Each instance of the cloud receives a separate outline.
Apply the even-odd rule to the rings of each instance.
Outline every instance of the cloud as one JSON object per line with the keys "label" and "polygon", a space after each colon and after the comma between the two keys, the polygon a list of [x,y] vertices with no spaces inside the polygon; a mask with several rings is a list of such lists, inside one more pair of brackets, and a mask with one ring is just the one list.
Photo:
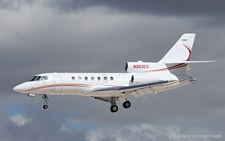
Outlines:
{"label": "cloud", "polygon": [[54,9],[60,13],[65,13],[63,14],[72,13],[76,13],[81,11],[85,9],[99,7],[105,7],[109,9],[108,12],[114,11],[118,11],[120,13],[135,14],[148,15],[152,15],[160,17],[169,17],[186,18],[191,17],[198,18],[198,26],[205,26],[209,27],[210,26],[215,25],[219,26],[224,25],[223,15],[225,14],[225,11],[223,7],[224,2],[223,0],[213,1],[209,1],[205,2],[204,0],[200,0],[196,1],[195,0],[183,1],[175,0],[171,3],[170,1],[156,0],[147,0],[149,1],[143,0],[137,1],[133,0],[117,1],[113,1],[91,0],[80,1],[74,0],[63,0],[65,1],[57,0],[24,0],[12,1],[2,0],[0,3],[0,8],[5,9],[20,10],[23,5],[28,5],[32,6],[35,5],[40,5],[40,6]]}
{"label": "cloud", "polygon": [[135,125],[127,126],[119,128],[113,127],[109,127],[97,130],[89,131],[87,134],[86,139],[89,141],[97,141],[95,140],[101,141],[108,140],[127,141],[131,140],[134,141],[144,140],[145,141],[150,140],[154,141],[161,140],[172,141],[189,140],[200,141],[204,138],[206,141],[210,141],[213,137],[210,135],[221,135],[216,139],[222,139],[221,133],[218,134],[214,133],[208,129],[203,127],[194,127],[190,128],[188,132],[182,132],[182,128],[178,126],[173,125],[165,126],[157,125],[145,124],[141,124],[139,125]]}
{"label": "cloud", "polygon": [[63,124],[61,127],[61,130],[64,132],[70,132],[72,131],[68,130],[67,125]]}
{"label": "cloud", "polygon": [[172,2],[168,1],[156,0],[147,0],[149,1],[143,0],[138,1],[132,0],[126,1],[112,1],[92,0],[88,0],[80,2],[81,1],[71,0],[62,1],[58,0],[50,0],[47,5],[50,7],[56,8],[65,11],[69,12],[74,11],[78,11],[80,10],[88,7],[103,6],[120,11],[120,12],[131,13],[138,13],[151,15],[164,16],[186,17],[194,16],[201,17],[206,17],[212,19],[218,19],[222,18],[225,12],[224,8],[223,7],[224,1],[221,0],[217,1],[209,1],[205,2],[204,0],[194,1],[196,0],[183,1],[175,0]]}
{"label": "cloud", "polygon": [[27,118],[22,115],[18,114],[12,116],[10,116],[10,120],[16,124],[18,126],[23,126],[28,123],[32,121],[30,118]]}

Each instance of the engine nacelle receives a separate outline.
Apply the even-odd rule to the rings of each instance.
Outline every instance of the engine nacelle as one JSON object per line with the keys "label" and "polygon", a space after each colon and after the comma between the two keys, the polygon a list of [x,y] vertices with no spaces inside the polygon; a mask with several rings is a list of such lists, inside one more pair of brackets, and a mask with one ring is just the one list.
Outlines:
{"label": "engine nacelle", "polygon": [[131,76],[131,83],[137,85],[142,84],[153,83],[162,81],[159,76],[156,76],[148,74],[135,74]]}

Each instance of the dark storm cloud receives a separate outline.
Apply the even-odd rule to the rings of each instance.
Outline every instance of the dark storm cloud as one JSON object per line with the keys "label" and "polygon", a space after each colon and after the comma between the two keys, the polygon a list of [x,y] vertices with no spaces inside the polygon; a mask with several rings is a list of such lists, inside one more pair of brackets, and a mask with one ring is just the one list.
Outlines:
{"label": "dark storm cloud", "polygon": [[213,1],[197,0],[199,1],[193,0],[187,0],[183,1],[177,0],[170,1],[164,0],[142,0],[138,1],[134,0],[123,0],[125,1],[118,0],[114,1],[94,0],[86,0],[82,1],[76,0],[63,0],[65,1],[57,0],[26,0],[12,1],[8,1],[0,0],[0,7],[4,9],[12,9],[16,10],[20,9],[23,4],[29,4],[31,5],[36,4],[40,4],[40,5],[58,9],[62,12],[62,11],[67,12],[74,12],[90,7],[103,6],[126,13],[136,13],[152,15],[160,16],[164,17],[165,16],[180,17],[178,18],[189,17],[198,17],[201,24],[201,26],[205,26],[216,25],[224,24],[224,19],[225,11],[224,9],[225,1],[221,0]]}
{"label": "dark storm cloud", "polygon": [[225,1],[221,0],[213,1],[197,0],[199,1],[193,0],[183,0],[185,1],[175,0],[171,1],[165,0],[138,0],[140,1],[132,0],[122,0],[124,1],[118,0],[111,1],[99,0],[87,0],[83,1],[71,0],[60,1],[62,0],[54,0],[50,1],[50,6],[59,8],[60,9],[64,11],[72,11],[79,10],[79,9],[91,6],[105,6],[110,7],[110,8],[129,13],[141,13],[154,15],[167,16],[175,16],[179,17],[188,16],[197,16],[212,17],[220,17],[222,18],[225,13],[224,7]]}
{"label": "dark storm cloud", "polygon": [[[71,0],[67,0],[63,1],[59,0],[51,0],[47,1],[41,2],[42,5],[56,9],[63,13],[68,13],[67,12],[71,13],[79,11],[86,8],[93,7],[106,7],[114,11],[117,11],[122,13],[137,14],[153,15],[163,17],[175,17],[180,18],[191,17],[194,25],[200,27],[205,27],[212,28],[210,27],[220,26],[224,24],[224,17],[225,11],[224,9],[225,1],[221,0],[216,1],[194,0],[187,0],[183,1],[177,0],[170,1],[166,0],[140,0],[142,1],[130,0],[132,1],[127,0],[123,1],[119,0],[114,1],[94,0],[87,0],[83,1]],[[113,12],[109,10],[105,12]]]}

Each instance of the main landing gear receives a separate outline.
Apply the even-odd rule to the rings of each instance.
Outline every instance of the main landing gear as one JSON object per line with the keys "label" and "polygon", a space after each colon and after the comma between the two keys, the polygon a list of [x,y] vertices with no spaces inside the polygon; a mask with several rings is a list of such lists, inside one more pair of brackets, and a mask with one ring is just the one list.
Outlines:
{"label": "main landing gear", "polygon": [[114,113],[118,111],[118,106],[116,104],[116,98],[114,97],[113,96],[110,100],[111,105],[110,110],[110,111]]}
{"label": "main landing gear", "polygon": [[[116,104],[116,97],[111,97],[110,100],[111,105],[110,110],[113,114],[114,113],[118,111],[118,106]],[[126,101],[123,103],[123,107],[126,108],[126,109],[131,107],[131,105],[130,101]]]}
{"label": "main landing gear", "polygon": [[48,102],[49,100],[46,94],[43,94],[42,98],[44,102],[43,109],[47,109],[48,107]]}
{"label": "main landing gear", "polygon": [[130,101],[126,101],[123,103],[123,107],[127,109],[128,107],[129,109],[131,105]]}

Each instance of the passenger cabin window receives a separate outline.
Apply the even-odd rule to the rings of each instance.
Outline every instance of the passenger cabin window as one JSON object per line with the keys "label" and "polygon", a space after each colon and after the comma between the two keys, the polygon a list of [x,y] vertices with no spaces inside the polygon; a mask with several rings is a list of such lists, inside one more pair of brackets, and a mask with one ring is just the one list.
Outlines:
{"label": "passenger cabin window", "polygon": [[107,77],[105,75],[104,80],[107,81]]}
{"label": "passenger cabin window", "polygon": [[111,76],[110,79],[112,82],[114,78]]}
{"label": "passenger cabin window", "polygon": [[88,77],[85,77],[86,82],[88,79]]}
{"label": "passenger cabin window", "polygon": [[101,77],[97,77],[98,81],[102,80],[101,79]]}
{"label": "passenger cabin window", "polygon": [[74,75],[71,79],[74,81],[75,79]]}
{"label": "passenger cabin window", "polygon": [[78,79],[81,80],[81,76],[79,76]]}
{"label": "passenger cabin window", "polygon": [[94,77],[92,75],[91,80],[94,81]]}

